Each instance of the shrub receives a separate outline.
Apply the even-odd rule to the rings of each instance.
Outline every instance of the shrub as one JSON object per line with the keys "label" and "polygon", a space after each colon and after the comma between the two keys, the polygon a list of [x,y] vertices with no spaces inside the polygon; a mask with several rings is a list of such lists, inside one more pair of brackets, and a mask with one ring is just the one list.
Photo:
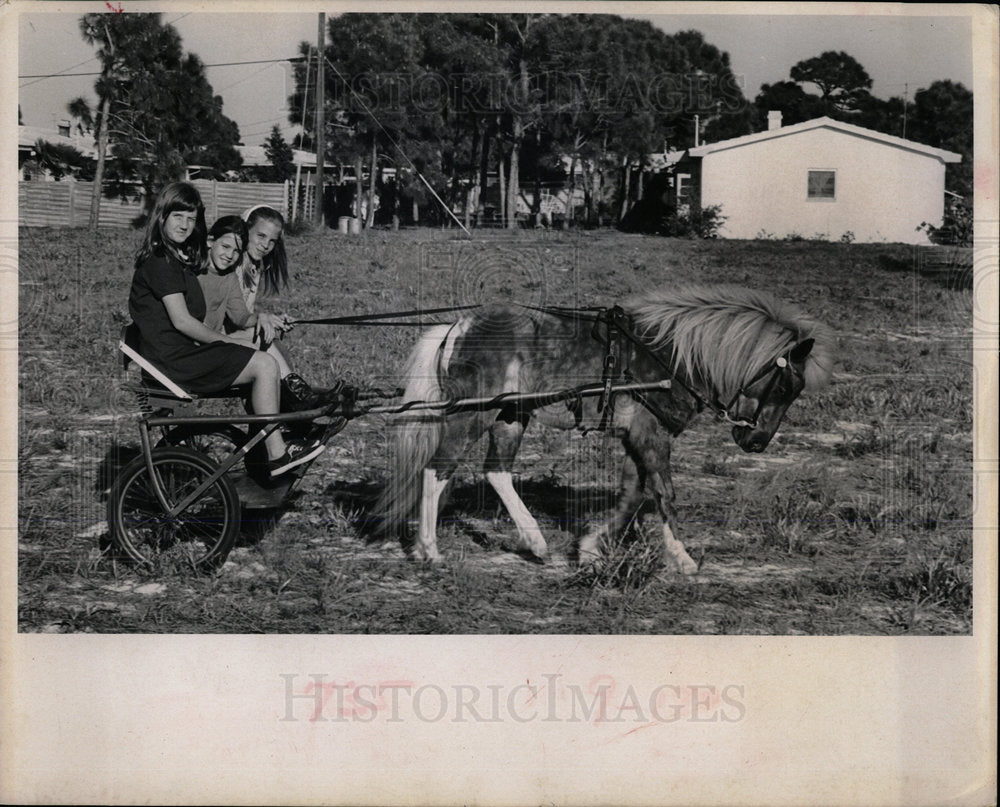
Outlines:
{"label": "shrub", "polygon": [[662,217],[658,223],[656,234],[671,237],[713,239],[718,237],[719,230],[727,217],[721,215],[721,206],[717,205],[702,207],[694,205],[680,207],[671,211]]}
{"label": "shrub", "polygon": [[971,203],[964,199],[957,199],[950,197],[945,207],[943,222],[941,227],[937,227],[927,222],[923,222],[915,229],[926,232],[932,243],[942,245],[971,247],[973,240],[973,211]]}

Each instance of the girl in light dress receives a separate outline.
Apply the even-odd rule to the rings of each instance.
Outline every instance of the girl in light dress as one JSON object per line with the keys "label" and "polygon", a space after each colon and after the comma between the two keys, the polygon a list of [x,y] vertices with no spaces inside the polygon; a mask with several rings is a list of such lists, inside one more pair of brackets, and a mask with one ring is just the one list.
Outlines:
{"label": "girl in light dress", "polygon": [[[202,200],[194,186],[182,182],[168,185],[158,197],[135,261],[135,272],[130,290],[129,311],[140,332],[139,353],[191,392],[202,394],[222,391],[235,384],[251,384],[251,403],[258,414],[276,414],[279,410],[280,374],[277,360],[237,334],[226,334],[210,328],[202,321],[206,313],[205,297],[196,275],[209,255]],[[273,478],[319,455],[325,448],[319,440],[285,441],[279,430],[273,431],[265,441],[268,456],[267,471]]]}
{"label": "girl in light dress", "polygon": [[336,392],[315,390],[298,374],[293,371],[288,355],[276,341],[293,328],[295,321],[286,314],[274,314],[256,310],[257,294],[273,295],[288,284],[287,258],[282,237],[284,221],[279,212],[266,206],[256,206],[244,212],[243,217],[229,216],[219,218],[209,234],[210,245],[221,239],[228,244],[239,237],[243,245],[236,260],[227,258],[225,268],[219,268],[210,252],[205,272],[199,276],[206,299],[208,310],[206,324],[216,330],[222,330],[258,345],[277,361],[280,375],[280,397],[282,411],[302,411],[337,402]]}

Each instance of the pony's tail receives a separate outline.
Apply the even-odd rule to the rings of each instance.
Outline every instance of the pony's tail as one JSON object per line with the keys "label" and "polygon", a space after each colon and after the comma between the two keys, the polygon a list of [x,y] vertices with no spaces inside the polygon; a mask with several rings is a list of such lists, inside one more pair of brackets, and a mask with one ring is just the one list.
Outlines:
{"label": "pony's tail", "polygon": [[[442,414],[430,411],[412,411],[393,416],[390,422],[393,432],[387,455],[388,474],[384,486],[374,507],[376,534],[380,536],[402,535],[407,520],[414,514],[421,491],[423,470],[435,454],[440,443],[444,422]],[[408,359],[403,372],[405,390],[402,402],[441,399],[443,395],[439,376],[439,350],[452,326],[440,325],[428,330],[416,344]]]}

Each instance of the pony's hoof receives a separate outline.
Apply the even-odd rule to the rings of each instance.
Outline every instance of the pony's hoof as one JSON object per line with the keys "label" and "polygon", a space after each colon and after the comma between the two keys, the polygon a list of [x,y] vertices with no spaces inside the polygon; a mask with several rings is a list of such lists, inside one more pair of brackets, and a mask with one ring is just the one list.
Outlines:
{"label": "pony's hoof", "polygon": [[685,554],[683,557],[675,557],[673,560],[679,574],[689,576],[697,574],[699,566],[695,561]]}

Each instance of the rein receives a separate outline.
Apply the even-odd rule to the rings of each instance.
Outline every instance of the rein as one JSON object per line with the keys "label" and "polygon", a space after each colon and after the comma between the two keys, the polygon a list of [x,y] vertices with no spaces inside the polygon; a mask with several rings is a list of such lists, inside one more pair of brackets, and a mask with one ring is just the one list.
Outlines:
{"label": "rein", "polygon": [[[598,430],[606,430],[609,417],[613,412],[613,392],[616,384],[624,378],[627,383],[635,380],[629,369],[631,350],[624,349],[627,345],[637,350],[664,370],[671,382],[677,384],[695,399],[702,408],[708,408],[735,426],[755,428],[761,412],[782,371],[789,366],[788,354],[778,357],[773,365],[767,365],[750,380],[743,384],[727,405],[709,399],[678,378],[673,368],[660,358],[634,330],[632,317],[617,305],[610,307],[580,307],[519,305],[523,308],[575,321],[593,321],[591,336],[606,346],[602,368],[601,391],[597,407],[602,416]],[[382,326],[420,326],[449,324],[445,322],[413,320],[407,318],[474,310],[483,305],[470,305],[359,315],[294,320],[296,324]],[[769,373],[771,377],[762,395],[758,396],[758,407],[750,420],[731,418],[729,411],[746,391]],[[663,425],[669,428],[667,414],[648,398],[644,390],[630,389],[629,393]],[[580,396],[571,394],[566,402],[580,423],[582,419]]]}
{"label": "rein", "polygon": [[473,305],[424,309],[414,309],[406,311],[324,318],[306,319],[294,319],[295,324],[346,325],[379,326],[421,326],[443,324],[449,324],[444,322],[402,321],[391,321],[401,318],[446,313],[476,309],[482,307],[478,305]]}

